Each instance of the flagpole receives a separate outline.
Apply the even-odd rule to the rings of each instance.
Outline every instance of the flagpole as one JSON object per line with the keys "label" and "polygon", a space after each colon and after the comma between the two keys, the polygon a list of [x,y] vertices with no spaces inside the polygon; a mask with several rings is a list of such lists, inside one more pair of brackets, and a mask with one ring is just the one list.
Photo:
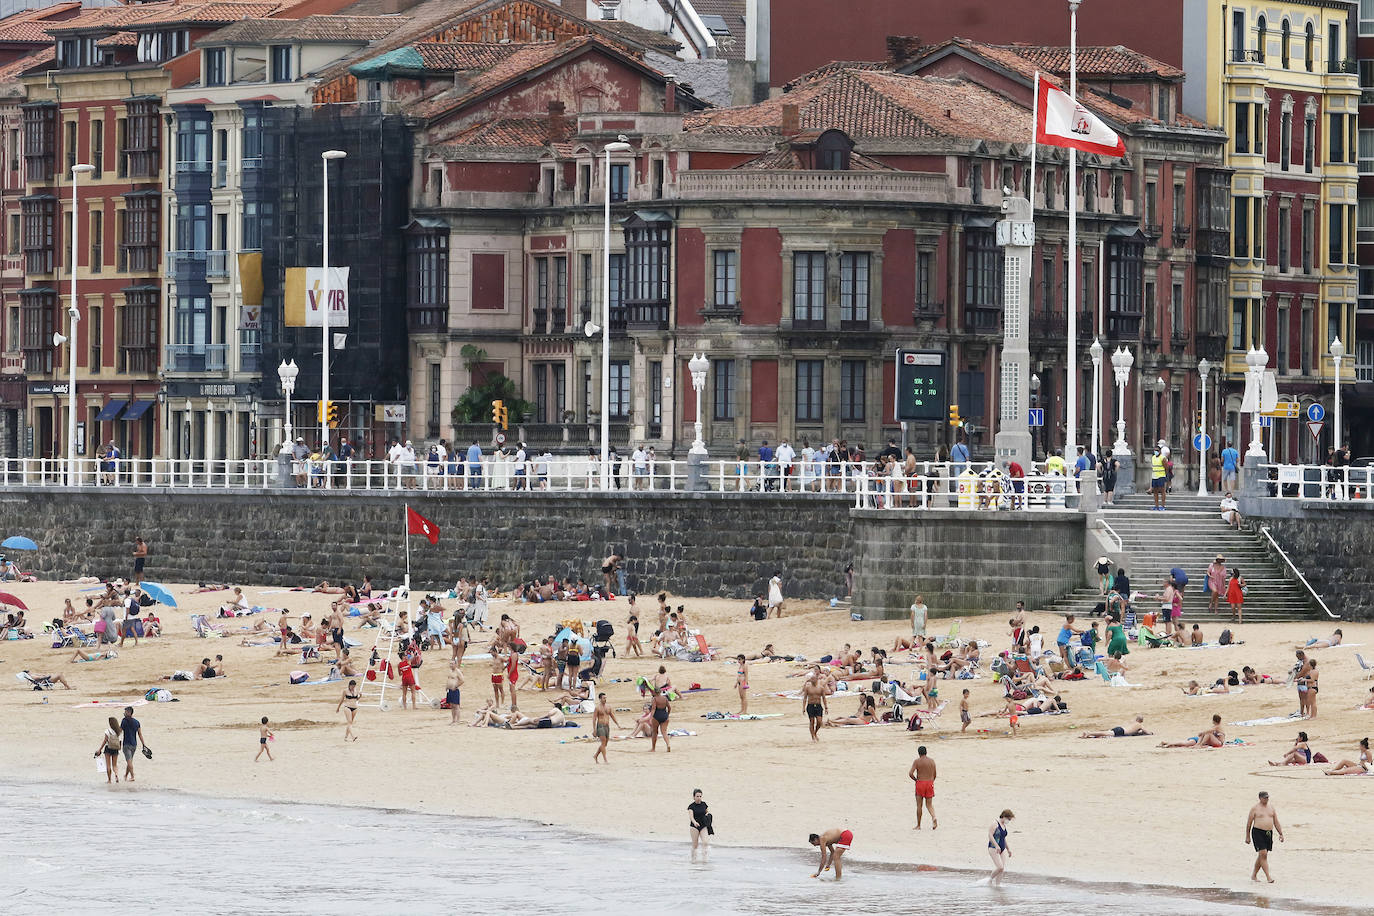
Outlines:
{"label": "flagpole", "polygon": [[1033,102],[1032,135],[1030,154],[1030,171],[1029,186],[1025,191],[1030,204],[1032,222],[1035,209],[1034,197],[1035,183],[1037,167],[1037,129],[1039,121],[1039,98],[1040,72],[1037,68],[1034,75],[1033,88]]}
{"label": "flagpole", "polygon": [[[1068,195],[1068,286],[1066,326],[1067,331],[1066,400],[1066,434],[1064,454],[1066,462],[1073,462],[1076,456],[1077,392],[1077,285],[1078,263],[1076,218],[1077,200],[1076,175],[1076,150],[1069,146]],[[1070,67],[1070,96],[1077,104],[1076,79],[1076,17],[1080,0],[1068,0],[1071,22]]]}
{"label": "flagpole", "polygon": [[403,527],[403,535],[405,543],[406,565],[406,570],[404,584],[407,593],[409,592],[410,586],[410,559],[409,508],[408,504],[404,504]]}

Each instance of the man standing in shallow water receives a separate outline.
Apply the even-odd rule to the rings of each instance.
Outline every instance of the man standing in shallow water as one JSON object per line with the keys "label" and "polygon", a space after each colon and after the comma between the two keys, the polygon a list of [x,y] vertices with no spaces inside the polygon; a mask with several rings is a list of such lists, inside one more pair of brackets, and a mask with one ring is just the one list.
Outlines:
{"label": "man standing in shallow water", "polygon": [[1284,842],[1284,835],[1275,810],[1269,801],[1269,793],[1261,790],[1258,794],[1258,801],[1250,810],[1247,820],[1245,842],[1253,845],[1257,853],[1251,876],[1252,881],[1258,881],[1258,873],[1262,870],[1268,883],[1275,883],[1268,867],[1268,854],[1273,848],[1273,834],[1277,832],[1280,842]]}

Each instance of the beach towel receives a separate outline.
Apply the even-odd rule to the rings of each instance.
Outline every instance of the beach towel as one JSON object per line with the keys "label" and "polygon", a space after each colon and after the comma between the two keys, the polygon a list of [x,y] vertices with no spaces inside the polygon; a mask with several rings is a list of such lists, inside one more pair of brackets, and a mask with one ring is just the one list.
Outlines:
{"label": "beach towel", "polygon": [[[682,729],[672,729],[666,734],[670,737],[679,738],[697,736],[697,731]],[[564,744],[599,740],[593,735],[580,735],[573,738],[560,740],[559,743]],[[648,736],[640,735],[633,736],[613,736],[608,740],[615,741],[644,739]]]}
{"label": "beach towel", "polygon": [[1287,715],[1277,716],[1233,722],[1228,724],[1235,726],[1244,727],[1255,727],[1286,723],[1290,723],[1303,718],[1300,712],[1294,712]]}
{"label": "beach towel", "polygon": [[780,718],[783,714],[739,714],[719,712],[712,712],[700,715],[700,717],[710,720],[721,720],[748,721],[775,718]]}
{"label": "beach towel", "polygon": [[70,708],[77,709],[102,708],[122,708],[127,706],[138,707],[147,705],[148,701],[144,698],[140,698],[135,700],[94,700],[84,703],[74,705]]}
{"label": "beach towel", "polygon": [[1223,694],[1216,694],[1208,692],[1204,692],[1194,695],[1185,694],[1185,697],[1193,698],[1210,697],[1220,697],[1236,695],[1244,692],[1244,686],[1233,686],[1229,688],[1229,693]]}
{"label": "beach towel", "polygon": [[1121,687],[1130,688],[1143,686],[1144,685],[1128,683],[1122,674],[1118,673],[1111,678],[1108,682],[1111,687]]}

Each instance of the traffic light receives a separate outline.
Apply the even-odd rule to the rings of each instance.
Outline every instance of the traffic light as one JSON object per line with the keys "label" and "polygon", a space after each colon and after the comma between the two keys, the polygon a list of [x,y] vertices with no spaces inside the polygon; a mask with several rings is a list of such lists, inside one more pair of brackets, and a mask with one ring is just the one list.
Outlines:
{"label": "traffic light", "polygon": [[336,402],[331,401],[327,403],[326,410],[328,425],[331,429],[338,429],[340,424],[341,412],[341,406]]}
{"label": "traffic light", "polygon": [[960,416],[958,405],[953,405],[949,407],[949,425],[953,427],[959,427],[963,425],[963,422]]}
{"label": "traffic light", "polygon": [[1203,411],[1200,407],[1196,413],[1196,429],[1200,432],[1205,432],[1203,425],[1204,422],[1203,417]]}
{"label": "traffic light", "polygon": [[509,414],[503,400],[497,399],[492,402],[492,421],[494,425],[499,425],[503,430],[508,429],[508,420]]}

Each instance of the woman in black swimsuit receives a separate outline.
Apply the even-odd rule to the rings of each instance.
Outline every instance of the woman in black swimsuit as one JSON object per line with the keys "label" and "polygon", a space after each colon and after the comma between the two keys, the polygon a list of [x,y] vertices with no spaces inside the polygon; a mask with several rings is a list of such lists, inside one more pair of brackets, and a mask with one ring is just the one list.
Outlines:
{"label": "woman in black swimsuit", "polygon": [[346,708],[345,717],[346,725],[344,740],[350,740],[356,741],[358,736],[352,732],[361,693],[355,680],[350,680],[342,695],[340,700],[336,707],[336,714],[342,708]]}
{"label": "woman in black swimsuit", "polygon": [[708,806],[702,799],[702,790],[696,789],[693,793],[693,803],[687,807],[691,813],[689,821],[689,831],[692,842],[692,857],[694,862],[699,844],[703,847],[703,854],[709,851],[709,841],[707,837],[714,834],[712,816],[708,810]]}
{"label": "woman in black swimsuit", "polygon": [[668,725],[671,709],[667,693],[661,688],[654,687],[653,692],[653,712],[654,728],[651,734],[651,752],[655,751],[657,742],[661,735],[667,752],[671,752],[668,736]]}

